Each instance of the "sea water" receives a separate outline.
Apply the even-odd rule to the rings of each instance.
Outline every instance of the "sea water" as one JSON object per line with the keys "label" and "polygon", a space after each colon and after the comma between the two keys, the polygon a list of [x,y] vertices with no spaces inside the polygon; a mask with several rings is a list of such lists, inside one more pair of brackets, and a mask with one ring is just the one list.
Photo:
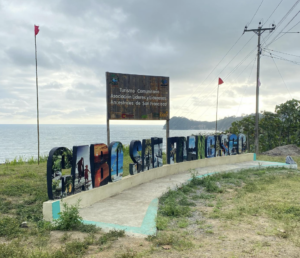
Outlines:
{"label": "sea water", "polygon": [[[70,149],[74,146],[79,145],[88,145],[98,143],[107,143],[106,125],[48,125],[42,124],[40,127],[40,155],[48,155],[50,150],[54,147],[66,147]],[[32,124],[28,124],[24,125],[0,125],[0,163],[3,163],[7,160],[12,160],[21,157],[26,160],[32,157],[36,158],[38,150],[37,139],[37,126]],[[137,140],[148,139],[152,137],[159,137],[163,138],[163,149],[166,150],[166,132],[161,125],[111,125],[110,130],[110,141],[120,141],[124,145],[129,145],[131,140]],[[188,136],[201,133],[207,134],[214,131],[202,130],[170,130],[170,136]]]}

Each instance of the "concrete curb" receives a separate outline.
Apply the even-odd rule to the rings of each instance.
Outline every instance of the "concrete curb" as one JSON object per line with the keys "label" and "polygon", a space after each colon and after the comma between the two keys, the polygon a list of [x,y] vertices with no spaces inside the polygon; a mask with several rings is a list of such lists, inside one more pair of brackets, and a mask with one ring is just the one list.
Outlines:
{"label": "concrete curb", "polygon": [[119,181],[102,186],[94,189],[69,196],[61,200],[50,200],[43,203],[43,218],[47,221],[51,221],[59,217],[59,212],[63,210],[63,203],[67,203],[69,205],[76,205],[80,199],[79,208],[87,207],[102,200],[118,194],[133,187],[152,181],[152,180],[180,173],[193,169],[198,168],[237,163],[256,160],[256,155],[252,153],[244,154],[230,156],[224,156],[190,161],[168,165],[146,171],[132,176],[130,175],[123,178]]}

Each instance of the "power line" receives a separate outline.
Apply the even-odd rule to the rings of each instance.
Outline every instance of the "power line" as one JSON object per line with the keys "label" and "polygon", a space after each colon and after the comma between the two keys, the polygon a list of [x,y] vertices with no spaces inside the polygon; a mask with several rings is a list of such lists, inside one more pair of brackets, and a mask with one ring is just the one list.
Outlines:
{"label": "power line", "polygon": [[287,53],[286,53],[279,51],[266,48],[264,48],[262,49],[268,52],[270,52],[270,51],[279,53],[291,56],[298,57],[300,58],[300,56]]}
{"label": "power line", "polygon": [[[277,26],[278,29],[284,21],[292,11],[297,5],[300,1],[300,0],[297,0],[293,5],[288,11],[282,18],[278,23]],[[272,35],[270,33],[268,37],[267,35],[266,41],[270,39],[268,38]],[[271,41],[278,36],[276,34],[275,36]],[[269,42],[268,45],[270,44]]]}
{"label": "power line", "polygon": [[[273,57],[272,58],[272,59],[277,69],[278,73],[279,73],[284,84],[292,100],[292,97],[290,93],[290,91],[285,82],[282,75],[279,70],[277,65]],[[270,55],[272,56],[271,52]]]}
{"label": "power line", "polygon": [[300,33],[298,32],[290,32],[290,30],[291,30],[300,23],[300,21],[298,22],[286,32],[279,32],[283,34],[284,35],[279,35],[281,36],[276,39],[277,40],[284,36],[285,34],[290,33]]}
{"label": "power line", "polygon": [[[219,65],[224,59],[232,49],[238,42],[242,36],[242,34],[233,45],[227,52],[219,62],[213,69],[199,85],[203,84],[207,79]],[[183,111],[182,111],[185,107],[185,106],[190,99],[192,97],[189,97],[184,103],[181,107],[181,108],[180,112],[175,112],[175,115],[181,115]],[[252,38],[244,45],[244,46],[234,57],[225,67],[221,72],[222,73],[227,67],[231,62],[241,51],[249,42]],[[261,6],[264,1],[265,0],[262,0],[262,1],[258,7],[252,18],[250,22],[250,24],[257,13]],[[195,92],[196,88],[200,87],[199,86],[195,88],[194,87],[192,94],[191,94],[192,96]],[[279,5],[278,5],[268,19],[271,17],[271,16],[275,11]],[[206,87],[202,90],[204,91],[207,87]],[[188,107],[192,104],[190,103],[187,107]],[[201,96],[200,94],[199,98]]]}
{"label": "power line", "polygon": [[266,47],[267,47],[274,42],[283,36],[285,35],[280,35],[285,28],[291,23],[300,12],[299,10],[292,18],[283,28],[271,41],[271,42],[266,45]]}
{"label": "power line", "polygon": [[[234,68],[236,70],[238,66],[239,66],[248,58],[250,54],[252,54],[254,49],[252,49],[246,57]],[[202,117],[202,115],[213,105],[209,105],[201,114],[198,118]],[[207,94],[210,95],[211,95],[212,92],[215,92],[216,87],[215,87]],[[251,62],[246,66],[246,67],[240,74],[237,78],[242,74],[249,65]],[[227,79],[231,73],[233,71],[229,71],[231,72],[223,78],[226,78]],[[198,106],[196,106],[192,112],[193,112],[200,107]]]}
{"label": "power line", "polygon": [[[254,36],[250,38],[251,39],[247,41],[245,45],[244,43],[244,45],[237,53],[226,65],[221,71],[220,74],[226,69],[229,65],[237,56],[244,48],[251,40]],[[218,74],[218,76],[214,78],[211,82],[206,88],[209,86],[211,86],[216,81],[219,76]],[[202,93],[198,98],[197,96],[198,100],[201,96],[203,98],[208,96],[209,95],[211,94],[205,94],[204,97]],[[237,65],[234,69],[235,69],[239,66]],[[191,102],[189,106],[192,104]],[[230,74],[232,72],[231,70]],[[215,87],[214,88],[215,90]]]}
{"label": "power line", "polygon": [[248,25],[249,26],[253,20],[261,6],[264,1],[265,0],[261,0],[263,1],[261,2],[253,16]]}
{"label": "power line", "polygon": [[287,59],[280,57],[282,58],[277,57],[273,55],[273,57],[271,57],[267,55],[262,55],[270,58],[273,58],[281,60],[290,62],[295,64],[300,65],[300,62],[297,62]]}
{"label": "power line", "polygon": [[[256,58],[256,56],[253,62],[253,65],[251,69],[250,74],[248,78],[249,81],[253,70]],[[239,105],[237,110],[236,115],[236,117],[239,111],[239,109],[241,105],[242,101],[244,97],[244,96],[243,94]]]}
{"label": "power line", "polygon": [[274,10],[273,11],[268,18],[265,23],[262,24],[265,25],[270,18],[274,13],[282,2],[284,0],[281,0]]}
{"label": "power line", "polygon": [[[218,63],[211,71],[206,77],[199,85],[203,84],[207,79],[219,65],[229,53],[233,48],[239,41],[241,39],[242,35],[241,35],[232,46],[222,58]],[[184,103],[182,106],[182,108],[184,107],[186,103],[190,100],[190,96]],[[193,95],[195,93],[195,89],[197,88],[194,88],[193,92],[190,94]],[[199,87],[198,85],[197,89]]]}
{"label": "power line", "polygon": [[[226,65],[221,71],[220,73],[222,73],[228,66],[237,56],[245,47],[251,40],[254,36],[250,38],[244,45],[236,54]],[[201,96],[201,99],[200,100],[212,94],[210,93],[213,92],[215,90],[215,86],[214,89],[210,92],[208,93],[204,90],[210,86],[211,86],[212,82],[201,91],[206,92],[204,93],[203,93],[198,97],[197,98],[198,100]],[[183,114],[188,112],[192,113],[200,107],[201,106],[198,106],[194,107],[191,111],[189,110],[183,111],[183,109],[182,108],[179,114],[177,112],[177,116],[183,115]],[[172,126],[177,126],[180,122],[178,121]],[[186,107],[188,108],[193,104],[192,100],[189,105]],[[213,79],[216,81],[218,77],[217,77]],[[230,52],[228,51],[226,55]],[[205,80],[209,77],[207,76]],[[232,49],[231,47],[230,51]],[[219,64],[221,62],[220,60]],[[210,75],[212,73],[211,71]],[[241,37],[240,35],[240,37],[239,40]],[[234,44],[235,45],[237,42]],[[235,69],[237,68],[236,66]]]}

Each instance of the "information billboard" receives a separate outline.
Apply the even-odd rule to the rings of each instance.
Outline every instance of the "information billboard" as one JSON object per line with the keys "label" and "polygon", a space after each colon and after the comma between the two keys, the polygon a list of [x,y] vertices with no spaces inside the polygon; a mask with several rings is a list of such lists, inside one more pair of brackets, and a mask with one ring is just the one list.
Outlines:
{"label": "information billboard", "polygon": [[107,120],[169,120],[169,77],[161,76],[154,76],[138,75],[106,72],[107,98]]}

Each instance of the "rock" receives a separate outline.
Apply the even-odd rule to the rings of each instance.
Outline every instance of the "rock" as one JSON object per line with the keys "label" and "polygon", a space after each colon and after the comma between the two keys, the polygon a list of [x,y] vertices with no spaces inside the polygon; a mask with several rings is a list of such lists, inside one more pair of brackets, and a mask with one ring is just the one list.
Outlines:
{"label": "rock", "polygon": [[28,228],[27,222],[22,222],[20,226],[22,228]]}

